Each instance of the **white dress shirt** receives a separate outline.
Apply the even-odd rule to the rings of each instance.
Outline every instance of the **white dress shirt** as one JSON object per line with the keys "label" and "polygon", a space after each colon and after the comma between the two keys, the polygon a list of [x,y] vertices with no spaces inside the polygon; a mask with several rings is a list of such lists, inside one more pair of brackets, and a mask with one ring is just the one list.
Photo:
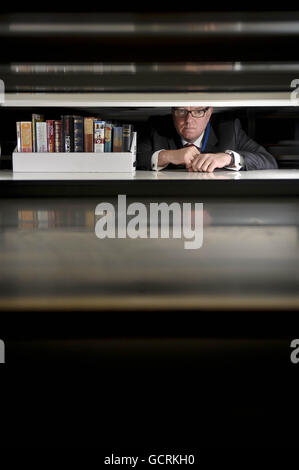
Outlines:
{"label": "white dress shirt", "polygon": [[[239,171],[243,166],[244,168],[244,158],[238,153],[234,151],[228,149],[224,152],[227,153],[231,152],[234,156],[235,163],[234,166],[227,166],[223,168],[236,171]],[[161,149],[153,153],[151,160],[152,170],[155,171],[159,171],[167,167],[168,165],[169,164],[162,166],[158,166],[158,160],[159,152],[166,149]],[[192,143],[199,148],[201,147],[201,144],[204,133],[202,133],[197,140]],[[188,142],[182,138],[181,138],[183,146],[190,142]]]}

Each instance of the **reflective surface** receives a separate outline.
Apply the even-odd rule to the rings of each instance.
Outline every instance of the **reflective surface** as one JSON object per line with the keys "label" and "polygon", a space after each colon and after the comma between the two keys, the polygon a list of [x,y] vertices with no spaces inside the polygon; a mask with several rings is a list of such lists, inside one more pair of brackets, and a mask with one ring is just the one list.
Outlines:
{"label": "reflective surface", "polygon": [[210,11],[206,12],[192,11],[127,13],[123,11],[117,12],[74,12],[68,11],[57,13],[35,12],[3,14],[0,19],[0,35],[8,46],[2,49],[1,62],[16,62],[48,61],[52,62],[99,61],[99,55],[102,61],[172,61],[197,60],[200,51],[200,60],[215,61],[227,60],[232,61],[248,60],[259,61],[297,60],[296,49],[293,45],[298,36],[299,11]]}
{"label": "reflective surface", "polygon": [[[156,60],[148,63],[142,61],[134,62],[130,61],[126,62],[92,62],[88,63],[80,62],[31,62],[0,64],[0,77],[5,84],[6,93],[32,93],[36,92],[83,93],[95,93],[142,92],[146,93],[153,92],[167,93],[172,92],[225,92],[261,92],[265,93],[276,92],[285,92],[290,93],[291,83],[298,75],[299,63],[294,61],[280,62],[275,61],[269,62],[222,61],[206,62],[160,62]],[[82,25],[86,27],[90,29],[90,25]],[[190,26],[186,25],[190,32]]]}
{"label": "reflective surface", "polygon": [[[212,199],[179,201],[192,203],[191,216],[195,217],[196,203],[203,202],[203,246],[197,250],[186,250],[182,239],[98,239],[94,227],[99,218],[94,211],[99,202],[117,203],[115,199],[24,199],[2,200],[0,210],[0,281],[1,335],[5,341],[9,391],[1,417],[4,429],[2,445],[10,447],[76,448],[76,457],[78,448],[111,448],[110,454],[120,447],[145,449],[145,455],[155,449],[178,451],[183,448],[202,457],[204,448],[246,448],[265,447],[277,450],[279,446],[297,445],[296,410],[298,367],[290,362],[290,339],[297,336],[296,320],[298,307],[298,241],[299,207],[298,199]],[[163,200],[151,198],[137,200],[145,205]]]}
{"label": "reflective surface", "polygon": [[115,210],[115,223],[118,228],[118,198],[92,199],[53,199],[15,199],[1,201],[0,218],[0,281],[1,309],[116,309],[174,309],[215,308],[219,309],[298,308],[299,253],[298,244],[299,204],[295,199],[249,199],[245,201],[230,199],[212,200],[179,199],[181,209],[183,202],[189,202],[189,213],[193,225],[198,208],[195,203],[203,203],[203,243],[200,249],[185,249],[186,237],[174,238],[171,217],[169,238],[151,238],[149,229],[152,222],[149,211],[151,202],[176,202],[174,198],[126,199],[127,208],[133,202],[142,202],[147,214],[147,229],[145,237],[133,239],[128,230],[128,222],[134,218],[127,214],[125,238],[100,238],[96,230],[96,225],[100,218],[94,211],[99,202],[110,202]]}
{"label": "reflective surface", "polygon": [[288,180],[295,180],[299,179],[299,169],[258,170],[248,171],[237,171],[217,169],[212,173],[194,172],[189,172],[185,170],[176,169],[171,171],[164,170],[159,172],[151,171],[145,171],[139,170],[133,173],[108,173],[110,172],[102,173],[73,173],[67,172],[53,173],[43,172],[45,173],[33,172],[14,172],[10,170],[4,170],[0,172],[0,181],[41,181],[45,180],[60,181],[72,181],[81,180],[85,181],[92,180],[111,180],[115,181],[120,180],[129,180],[146,181],[157,180],[170,181],[174,180],[193,181],[201,181],[205,180],[209,181],[220,180],[279,180],[283,179]]}

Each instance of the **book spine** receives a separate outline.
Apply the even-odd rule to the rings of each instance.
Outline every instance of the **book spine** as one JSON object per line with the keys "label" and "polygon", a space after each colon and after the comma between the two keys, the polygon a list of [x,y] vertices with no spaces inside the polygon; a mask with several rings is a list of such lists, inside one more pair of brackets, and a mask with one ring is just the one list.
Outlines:
{"label": "book spine", "polygon": [[122,152],[122,130],[123,130],[121,126],[115,126],[117,127],[113,127],[113,152]]}
{"label": "book spine", "polygon": [[73,116],[69,116],[69,120],[70,136],[70,151],[73,152],[74,152],[74,118]]}
{"label": "book spine", "polygon": [[83,117],[79,116],[75,116],[77,117],[74,117],[74,151],[77,152],[83,152],[84,150],[84,124]]}
{"label": "book spine", "polygon": [[22,151],[21,146],[21,122],[16,122],[17,139],[17,152],[21,152]]}
{"label": "book spine", "polygon": [[94,124],[94,152],[96,152],[100,153],[104,152],[105,131],[105,121],[95,121]]}
{"label": "book spine", "polygon": [[64,136],[65,122],[65,116],[63,115],[61,115],[61,144],[62,152],[65,152],[65,146],[64,144],[65,140]]}
{"label": "book spine", "polygon": [[50,152],[54,152],[55,150],[55,145],[54,126],[54,120],[48,120],[46,121],[47,129],[47,151]]}
{"label": "book spine", "polygon": [[74,142],[73,121],[73,116],[69,115],[64,115],[63,118],[63,125],[64,123],[63,130],[64,141],[63,144],[63,151],[68,153],[74,151]]}
{"label": "book spine", "polygon": [[61,120],[55,120],[54,123],[54,128],[55,146],[55,152],[62,152],[62,124]]}
{"label": "book spine", "polygon": [[84,151],[87,152],[92,152],[94,151],[93,144],[94,122],[94,118],[92,117],[84,117]]}
{"label": "book spine", "polygon": [[36,122],[36,136],[37,152],[47,152],[47,126],[46,122]]}
{"label": "book spine", "polygon": [[32,148],[33,152],[36,152],[36,116],[38,115],[32,114]]}
{"label": "book spine", "polygon": [[112,142],[112,128],[111,124],[106,123],[105,128],[105,139],[104,148],[104,152],[111,152]]}
{"label": "book spine", "polygon": [[123,143],[122,151],[125,152],[130,152],[131,143],[132,133],[132,125],[130,124],[125,124],[121,127],[123,127],[123,134],[122,145]]}
{"label": "book spine", "polygon": [[26,122],[21,122],[21,152],[32,152],[32,123],[33,122],[30,121]]}
{"label": "book spine", "polygon": [[36,114],[32,114],[32,146],[33,152],[36,152],[36,122],[43,122],[44,120],[44,115]]}

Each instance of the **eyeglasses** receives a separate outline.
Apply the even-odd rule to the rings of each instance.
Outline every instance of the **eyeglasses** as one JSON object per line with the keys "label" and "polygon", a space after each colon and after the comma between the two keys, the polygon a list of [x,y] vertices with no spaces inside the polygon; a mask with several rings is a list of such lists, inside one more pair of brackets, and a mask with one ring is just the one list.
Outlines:
{"label": "eyeglasses", "polygon": [[207,108],[199,109],[195,109],[190,111],[183,108],[175,108],[174,111],[175,116],[179,118],[186,118],[188,115],[190,113],[192,117],[197,118],[202,118],[205,114],[209,108],[210,107],[205,107]]}

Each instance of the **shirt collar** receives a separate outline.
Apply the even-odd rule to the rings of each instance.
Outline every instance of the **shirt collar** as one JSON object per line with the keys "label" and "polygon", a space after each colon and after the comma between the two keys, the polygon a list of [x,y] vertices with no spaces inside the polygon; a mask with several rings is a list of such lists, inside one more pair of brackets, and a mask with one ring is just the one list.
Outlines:
{"label": "shirt collar", "polygon": [[[201,146],[202,139],[204,134],[204,132],[192,143],[196,146],[200,148]],[[188,143],[190,142],[188,142],[182,138],[181,137],[182,143],[183,146]]]}

